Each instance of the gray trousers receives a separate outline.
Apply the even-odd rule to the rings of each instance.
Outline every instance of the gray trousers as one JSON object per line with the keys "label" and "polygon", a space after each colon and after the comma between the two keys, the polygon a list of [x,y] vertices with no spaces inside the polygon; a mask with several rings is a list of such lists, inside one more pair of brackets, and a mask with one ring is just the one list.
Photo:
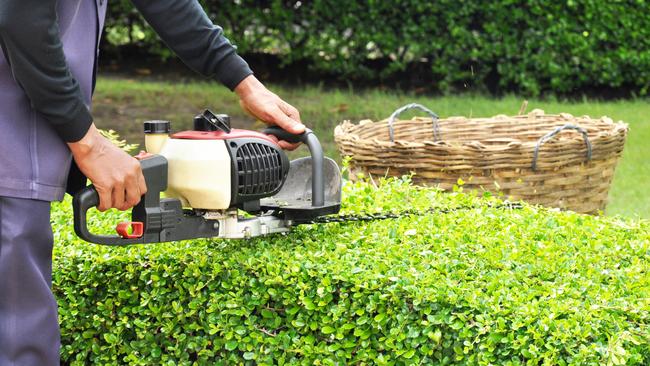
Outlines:
{"label": "gray trousers", "polygon": [[0,366],[42,366],[59,365],[60,338],[56,302],[51,290],[52,255],[53,239],[50,221],[50,203],[45,201],[0,197]]}

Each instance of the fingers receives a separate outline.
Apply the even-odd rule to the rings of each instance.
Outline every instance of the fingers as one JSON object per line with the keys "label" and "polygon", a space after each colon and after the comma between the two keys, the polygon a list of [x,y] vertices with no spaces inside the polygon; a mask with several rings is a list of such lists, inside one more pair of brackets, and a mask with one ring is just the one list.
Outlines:
{"label": "fingers", "polygon": [[275,123],[282,128],[287,131],[293,134],[300,134],[305,131],[305,127],[302,123],[295,119],[290,117],[286,114],[278,107],[278,112],[275,118]]}
{"label": "fingers", "polygon": [[243,110],[252,116],[259,119],[268,124],[272,125],[276,125],[293,134],[299,134],[305,132],[305,127],[301,122],[300,115],[298,110],[272,93],[272,96],[266,95],[258,99],[252,98],[245,100],[240,100],[240,105]]}
{"label": "fingers", "polygon": [[137,177],[133,176],[127,183],[126,195],[125,196],[125,201],[121,207],[116,207],[121,210],[125,210],[132,207],[136,205],[140,202],[141,197],[141,193],[139,183]]}
{"label": "fingers", "polygon": [[108,140],[100,135],[92,140],[89,146],[70,146],[76,163],[80,169],[92,182],[99,196],[98,210],[103,212],[111,208],[116,208],[120,210],[126,210],[138,204],[142,196],[147,190],[145,182],[139,161],[114,145]]}
{"label": "fingers", "polygon": [[[293,134],[302,134],[305,130],[305,126],[298,120],[293,118],[278,105],[274,104],[269,106],[262,112],[254,114],[263,121],[270,125],[276,125]],[[299,117],[298,111],[294,109],[293,116]],[[250,107],[245,109],[250,112]]]}
{"label": "fingers", "polygon": [[275,135],[266,135],[271,139],[277,144],[279,144],[279,140],[280,141]]}
{"label": "fingers", "polygon": [[119,182],[113,187],[112,194],[112,203],[111,207],[118,208],[116,209],[122,210],[126,209],[125,206],[125,184],[121,182]]}
{"label": "fingers", "polygon": [[147,193],[147,188],[145,179],[141,170],[140,169],[138,176],[137,181],[138,179],[138,185],[140,193],[140,197],[141,196]]}
{"label": "fingers", "polygon": [[97,191],[99,196],[100,202],[97,208],[99,211],[103,212],[111,208],[112,204],[112,188],[108,189],[103,188],[96,185],[95,188]]}
{"label": "fingers", "polygon": [[139,188],[137,184],[137,163],[129,160],[127,160],[122,168],[116,168],[113,174],[111,182],[112,186],[112,207],[121,210],[126,210],[139,201]]}
{"label": "fingers", "polygon": [[[278,105],[278,106],[283,113],[292,121],[292,125],[289,127],[280,126],[286,130],[292,133],[297,134],[302,134],[305,130],[305,126],[301,122],[300,113],[296,108],[289,104],[283,101]],[[298,143],[292,144],[283,141],[280,145],[283,149],[288,150],[295,150],[299,145]]]}
{"label": "fingers", "polygon": [[125,168],[128,172],[116,171],[111,179],[105,182],[103,187],[95,186],[100,196],[100,203],[97,207],[99,211],[105,211],[111,208],[115,208],[119,210],[126,210],[138,204],[141,200],[141,196],[145,194],[147,190],[145,181],[139,163],[134,160]]}
{"label": "fingers", "polygon": [[[254,117],[257,118],[270,125],[276,125],[293,134],[300,134],[304,132],[306,127],[302,124],[300,114],[297,109],[274,94],[266,91],[260,95],[257,95],[240,99],[240,105],[243,110]],[[274,141],[282,148],[286,150],[294,150],[301,144],[295,144],[284,141],[279,141],[274,137]]]}
{"label": "fingers", "polygon": [[294,120],[298,122],[301,122],[300,114],[298,110],[294,107],[288,103],[281,101],[278,106],[287,116]]}

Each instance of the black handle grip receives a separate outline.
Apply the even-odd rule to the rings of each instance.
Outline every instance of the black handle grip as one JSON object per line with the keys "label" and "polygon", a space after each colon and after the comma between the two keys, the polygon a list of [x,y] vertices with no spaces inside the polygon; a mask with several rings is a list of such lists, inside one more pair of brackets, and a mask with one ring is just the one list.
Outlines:
{"label": "black handle grip", "polygon": [[324,205],[324,174],[323,170],[324,162],[324,154],[320,142],[311,129],[305,129],[305,132],[301,134],[293,134],[277,126],[271,126],[262,131],[263,133],[275,136],[279,139],[292,143],[302,142],[307,145],[310,151],[312,159],[312,206],[316,207]]}
{"label": "black handle grip", "polygon": [[147,193],[141,197],[140,203],[133,208],[132,213],[133,221],[143,222],[144,235],[139,238],[126,238],[116,235],[95,235],[89,231],[87,223],[87,211],[99,204],[100,200],[96,189],[92,186],[85,187],[73,197],[73,202],[74,228],[77,235],[88,242],[105,245],[123,245],[136,244],[155,241],[161,229],[151,222],[160,222],[160,219],[151,221],[150,217],[154,213],[160,211],[160,193],[167,188],[167,160],[158,154],[140,160],[142,171],[147,187]]}
{"label": "black handle grip", "polygon": [[275,136],[279,139],[292,143],[296,143],[300,142],[307,143],[307,134],[313,134],[313,131],[309,129],[305,129],[305,132],[301,134],[294,134],[287,131],[277,126],[273,126],[267,128],[262,131],[262,133]]}
{"label": "black handle grip", "polygon": [[107,245],[124,245],[142,243],[144,238],[125,239],[117,235],[97,235],[90,232],[87,223],[87,214],[88,210],[99,205],[100,200],[97,190],[92,186],[88,186],[76,194],[73,199],[74,228],[77,235],[84,240],[93,243]]}

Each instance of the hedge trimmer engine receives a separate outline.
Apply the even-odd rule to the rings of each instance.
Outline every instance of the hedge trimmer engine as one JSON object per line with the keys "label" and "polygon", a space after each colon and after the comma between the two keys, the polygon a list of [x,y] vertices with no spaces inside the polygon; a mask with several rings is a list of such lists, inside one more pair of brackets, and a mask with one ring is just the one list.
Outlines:
{"label": "hedge trimmer engine", "polygon": [[[170,135],[171,127],[168,121],[145,121],[145,143],[147,151],[137,156],[141,163],[148,190],[132,211],[132,221],[119,223],[116,228],[118,235],[97,235],[89,232],[87,225],[87,211],[99,204],[99,197],[94,187],[90,186],[77,193],[73,199],[74,225],[77,235],[86,241],[107,245],[121,245],[164,242],[198,238],[246,238],[289,231],[296,224],[312,222],[315,218],[339,212],[341,199],[341,175],[337,164],[331,159],[324,157],[319,141],[310,129],[300,135],[293,135],[277,127],[266,128],[263,133],[246,130],[231,129],[228,116],[214,114],[207,110],[194,119],[194,129]],[[285,153],[269,135],[291,142],[303,142],[309,149],[312,156],[289,161]],[[245,217],[239,215],[240,210],[250,214]]]}

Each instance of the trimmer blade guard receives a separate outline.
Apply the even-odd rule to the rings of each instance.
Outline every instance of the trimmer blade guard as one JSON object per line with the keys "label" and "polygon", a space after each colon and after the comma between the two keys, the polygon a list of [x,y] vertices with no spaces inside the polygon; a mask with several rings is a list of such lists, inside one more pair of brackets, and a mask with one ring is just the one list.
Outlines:
{"label": "trimmer blade guard", "polygon": [[325,157],[323,161],[323,174],[324,204],[320,206],[314,206],[312,202],[312,157],[305,157],[291,161],[287,178],[281,190],[274,196],[262,199],[260,203],[263,210],[272,210],[284,218],[295,222],[308,221],[320,216],[338,213],[340,209],[342,182],[340,169],[334,160]]}

